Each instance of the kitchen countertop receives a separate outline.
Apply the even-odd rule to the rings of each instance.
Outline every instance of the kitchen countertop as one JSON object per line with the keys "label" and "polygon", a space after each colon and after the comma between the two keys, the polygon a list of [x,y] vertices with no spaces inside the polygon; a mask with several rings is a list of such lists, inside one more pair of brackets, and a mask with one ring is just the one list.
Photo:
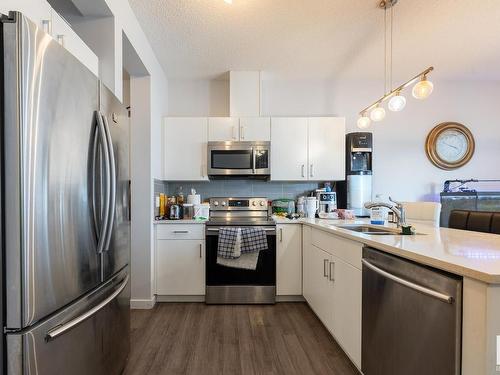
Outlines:
{"label": "kitchen countertop", "polygon": [[205,224],[207,220],[197,220],[191,219],[193,220],[186,220],[183,219],[179,220],[153,220],[153,224],[199,224]]}
{"label": "kitchen countertop", "polygon": [[[392,254],[459,275],[482,281],[491,284],[500,284],[500,235],[435,227],[423,223],[411,222],[419,234],[413,235],[370,235],[337,227],[340,225],[369,224],[370,220],[366,218],[351,220],[308,219],[304,218],[294,220],[272,216],[277,224],[298,224],[307,225],[349,239],[360,242],[375,248]],[[203,224],[207,221],[195,220],[154,220],[153,224]],[[388,224],[384,227],[395,228],[395,224]]]}
{"label": "kitchen countertop", "polygon": [[[357,224],[369,224],[369,219],[345,220],[299,219],[292,221],[320,229],[345,238],[360,242],[380,250],[452,273],[482,281],[491,284],[500,284],[500,235],[435,227],[421,223],[411,223],[419,234],[413,235],[372,235],[360,233],[337,227],[338,225]],[[395,228],[394,224],[384,225],[389,228]]]}

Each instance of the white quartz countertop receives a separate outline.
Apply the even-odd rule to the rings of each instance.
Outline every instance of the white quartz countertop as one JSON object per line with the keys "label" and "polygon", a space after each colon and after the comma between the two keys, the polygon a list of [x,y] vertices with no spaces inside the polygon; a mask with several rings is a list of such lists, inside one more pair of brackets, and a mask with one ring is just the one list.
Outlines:
{"label": "white quartz countertop", "polygon": [[153,220],[153,224],[157,225],[166,224],[202,224],[206,223],[207,220],[187,220],[181,219],[179,220]]}
{"label": "white quartz countertop", "polygon": [[[308,219],[303,218],[294,220],[284,218],[272,217],[277,224],[298,224],[307,225],[349,239],[363,243],[374,248],[452,273],[482,281],[491,284],[500,284],[500,235],[444,228],[439,228],[416,222],[411,222],[419,234],[415,235],[370,235],[341,228],[337,226],[357,224],[369,224],[369,219],[343,220]],[[153,220],[154,224],[203,224],[207,221],[197,220]],[[395,224],[387,224],[387,228],[395,228]]]}
{"label": "white quartz countertop", "polygon": [[[500,235],[444,228],[439,228],[416,222],[410,222],[420,234],[412,235],[370,235],[336,227],[340,225],[355,224],[369,224],[369,219],[344,220],[298,219],[299,223],[323,230],[339,236],[360,242],[377,249],[446,271],[492,284],[500,284]],[[388,228],[395,228],[394,224],[388,224]]]}

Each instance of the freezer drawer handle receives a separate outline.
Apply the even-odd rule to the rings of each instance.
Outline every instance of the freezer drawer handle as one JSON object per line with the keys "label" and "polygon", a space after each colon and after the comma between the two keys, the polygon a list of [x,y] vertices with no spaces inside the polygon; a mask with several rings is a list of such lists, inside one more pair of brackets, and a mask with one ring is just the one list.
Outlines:
{"label": "freezer drawer handle", "polygon": [[85,313],[70,321],[51,330],[47,333],[46,340],[47,342],[55,339],[59,336],[62,335],[87,319],[94,315],[106,306],[120,294],[126,286],[129,280],[129,275],[127,275],[117,290],[99,304],[89,310]]}
{"label": "freezer drawer handle", "polygon": [[362,258],[362,263],[368,268],[377,273],[393,281],[409,288],[438,299],[444,302],[451,304],[453,303],[453,297],[446,295],[436,291],[403,279],[385,271],[381,269],[369,262]]}

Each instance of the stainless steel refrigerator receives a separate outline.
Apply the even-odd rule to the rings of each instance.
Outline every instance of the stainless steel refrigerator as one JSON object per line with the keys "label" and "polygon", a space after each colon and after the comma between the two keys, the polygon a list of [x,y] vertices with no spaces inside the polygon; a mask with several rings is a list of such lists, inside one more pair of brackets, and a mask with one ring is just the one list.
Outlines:
{"label": "stainless steel refrigerator", "polygon": [[124,367],[129,352],[130,300],[129,273],[130,233],[129,121],[126,109],[99,81],[89,70],[53,39],[22,14],[12,13],[2,17],[1,28],[3,58],[1,79],[2,99],[1,153],[2,157],[1,179],[2,269],[3,338],[2,345],[3,362],[2,374],[119,374]]}

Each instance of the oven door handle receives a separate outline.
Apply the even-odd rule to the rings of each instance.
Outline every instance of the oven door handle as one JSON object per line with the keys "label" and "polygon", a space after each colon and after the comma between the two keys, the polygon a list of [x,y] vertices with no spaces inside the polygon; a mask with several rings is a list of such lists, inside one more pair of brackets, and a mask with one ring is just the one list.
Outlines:
{"label": "oven door handle", "polygon": [[[206,232],[212,234],[218,234],[220,229],[220,227],[212,228],[208,227],[207,229],[206,227]],[[276,233],[276,229],[274,228],[263,228],[264,231],[269,234],[269,233],[274,234]]]}

